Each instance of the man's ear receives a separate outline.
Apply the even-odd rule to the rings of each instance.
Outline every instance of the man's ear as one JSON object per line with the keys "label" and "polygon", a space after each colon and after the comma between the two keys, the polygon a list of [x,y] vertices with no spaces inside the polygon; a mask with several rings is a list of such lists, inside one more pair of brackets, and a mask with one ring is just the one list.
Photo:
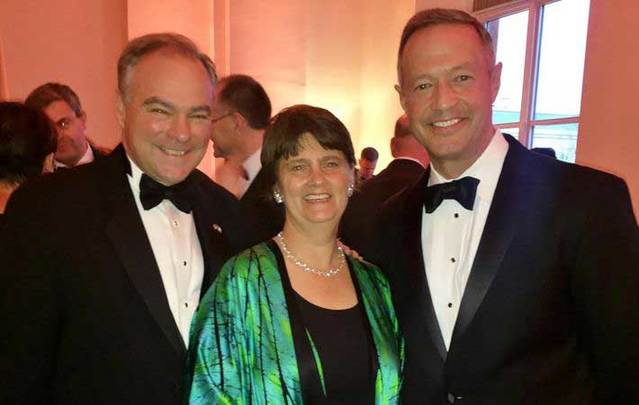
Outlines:
{"label": "man's ear", "polygon": [[121,94],[118,94],[118,96],[116,102],[116,117],[120,128],[123,128],[124,126],[126,112],[125,103]]}
{"label": "man's ear", "polygon": [[85,111],[81,111],[80,115],[78,117],[80,121],[82,124],[82,132],[85,137],[86,137],[86,129],[87,131],[86,118],[87,116]]}
{"label": "man's ear", "polygon": [[249,125],[249,124],[245,117],[240,113],[236,111],[232,113],[232,118],[234,122],[236,129],[243,129]]}
{"label": "man's ear", "polygon": [[392,137],[391,139],[390,146],[391,154],[394,158],[396,155],[396,151],[398,147],[398,145],[400,141],[398,137]]}
{"label": "man's ear", "polygon": [[395,86],[394,87],[398,94],[400,102],[401,105],[403,110],[406,111],[405,100],[402,90],[401,86],[399,84],[395,84]]}
{"label": "man's ear", "polygon": [[491,100],[493,104],[499,92],[501,80],[502,64],[503,63],[499,62],[493,68],[490,74],[491,86]]}

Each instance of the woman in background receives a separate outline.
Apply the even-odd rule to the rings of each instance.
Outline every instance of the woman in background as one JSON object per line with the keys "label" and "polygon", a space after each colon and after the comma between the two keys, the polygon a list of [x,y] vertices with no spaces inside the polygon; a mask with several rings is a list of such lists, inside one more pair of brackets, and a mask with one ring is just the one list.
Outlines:
{"label": "woman in background", "polygon": [[56,149],[56,133],[46,116],[39,111],[30,108],[21,103],[15,102],[0,102],[0,224],[2,224],[2,216],[11,193],[22,183],[29,178],[53,171],[53,155]]}
{"label": "woman in background", "polygon": [[345,403],[352,404],[397,403],[403,362],[403,341],[400,335],[387,281],[378,268],[347,255],[342,249],[337,239],[338,224],[353,190],[355,161],[351,139],[345,126],[328,110],[299,104],[284,110],[274,117],[265,134],[261,160],[270,184],[268,192],[285,210],[284,228],[274,239],[263,242],[229,260],[202,301],[191,327],[191,359],[194,372],[190,400],[191,404],[235,403],[242,404],[293,403]]}

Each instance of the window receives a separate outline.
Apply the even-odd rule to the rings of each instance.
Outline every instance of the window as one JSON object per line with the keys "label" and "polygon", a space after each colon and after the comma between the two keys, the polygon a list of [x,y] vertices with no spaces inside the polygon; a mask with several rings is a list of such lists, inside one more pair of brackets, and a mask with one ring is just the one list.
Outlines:
{"label": "window", "polygon": [[555,149],[558,158],[565,161],[574,162],[578,133],[584,62],[590,0],[518,0],[477,12],[476,17],[484,22],[495,41],[497,61],[503,62],[501,88],[493,107],[493,123],[503,131],[517,137],[527,147],[550,147]]}

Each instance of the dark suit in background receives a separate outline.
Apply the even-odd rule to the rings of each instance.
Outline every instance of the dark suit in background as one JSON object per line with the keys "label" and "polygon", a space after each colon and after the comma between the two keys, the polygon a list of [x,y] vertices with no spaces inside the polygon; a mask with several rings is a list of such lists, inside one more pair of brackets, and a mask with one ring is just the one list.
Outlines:
{"label": "dark suit in background", "polygon": [[396,158],[388,166],[377,175],[364,182],[359,189],[353,195],[350,199],[340,225],[341,231],[349,233],[348,228],[354,228],[360,230],[364,227],[373,223],[383,204],[388,198],[413,184],[422,176],[425,171],[424,167],[415,160],[402,158]]}
{"label": "dark suit in background", "polygon": [[406,359],[402,397],[408,404],[575,404],[639,403],[639,235],[626,186],[621,179],[598,171],[557,161],[527,150],[507,135],[509,148],[461,304],[448,353],[445,347],[431,299],[425,272],[420,238],[427,173],[413,186],[396,195],[387,204],[374,233],[345,235],[344,239],[366,258],[386,271],[390,280],[397,312],[406,342]]}
{"label": "dark suit in background", "polygon": [[94,160],[99,160],[109,155],[112,151],[111,149],[110,149],[95,145],[91,140],[87,139],[89,146],[92,150],[94,156]]}
{"label": "dark suit in background", "polygon": [[[97,146],[91,141],[87,139],[88,143],[88,146],[91,150],[93,154],[93,161],[101,160],[107,157],[112,151],[109,149]],[[59,165],[59,162],[56,162],[57,166],[55,170],[67,170],[72,168],[82,166],[78,165],[71,167]],[[86,162],[89,163],[91,162]]]}
{"label": "dark suit in background", "polygon": [[272,190],[269,190],[269,179],[267,179],[265,171],[261,169],[249,187],[240,200],[241,207],[245,220],[249,222],[255,234],[261,235],[263,241],[276,235],[283,228],[285,215],[284,210],[284,206],[276,204],[271,195]]}
{"label": "dark suit in background", "polygon": [[[6,228],[0,236],[0,261],[2,265],[0,304],[2,327],[0,343],[0,403],[117,404],[176,404],[180,402],[186,349],[170,310],[155,259],[125,173],[131,168],[121,145],[108,157],[71,170],[67,170],[27,183],[14,194],[7,209]],[[203,255],[205,272],[202,287],[203,294],[227,257],[254,242],[247,240],[235,198],[198,171],[191,173],[194,186],[193,215]]]}

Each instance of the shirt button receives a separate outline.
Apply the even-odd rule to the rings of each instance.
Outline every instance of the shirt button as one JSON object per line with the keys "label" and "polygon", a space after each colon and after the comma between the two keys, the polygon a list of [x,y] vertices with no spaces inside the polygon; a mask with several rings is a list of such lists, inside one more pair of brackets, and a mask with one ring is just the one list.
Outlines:
{"label": "shirt button", "polygon": [[188,302],[185,302],[184,304],[187,309],[189,305],[188,306]]}
{"label": "shirt button", "polygon": [[455,264],[456,260],[454,257],[450,259],[453,264],[454,262]]}
{"label": "shirt button", "polygon": [[459,216],[458,212],[457,214],[456,212],[454,215],[454,218],[458,218]]}
{"label": "shirt button", "polygon": [[183,261],[183,266],[187,266],[187,261]]}
{"label": "shirt button", "polygon": [[178,221],[176,220],[175,219],[172,223],[172,224],[174,227],[178,227],[179,225]]}
{"label": "shirt button", "polygon": [[453,304],[452,303],[448,303],[448,308],[452,308]]}

